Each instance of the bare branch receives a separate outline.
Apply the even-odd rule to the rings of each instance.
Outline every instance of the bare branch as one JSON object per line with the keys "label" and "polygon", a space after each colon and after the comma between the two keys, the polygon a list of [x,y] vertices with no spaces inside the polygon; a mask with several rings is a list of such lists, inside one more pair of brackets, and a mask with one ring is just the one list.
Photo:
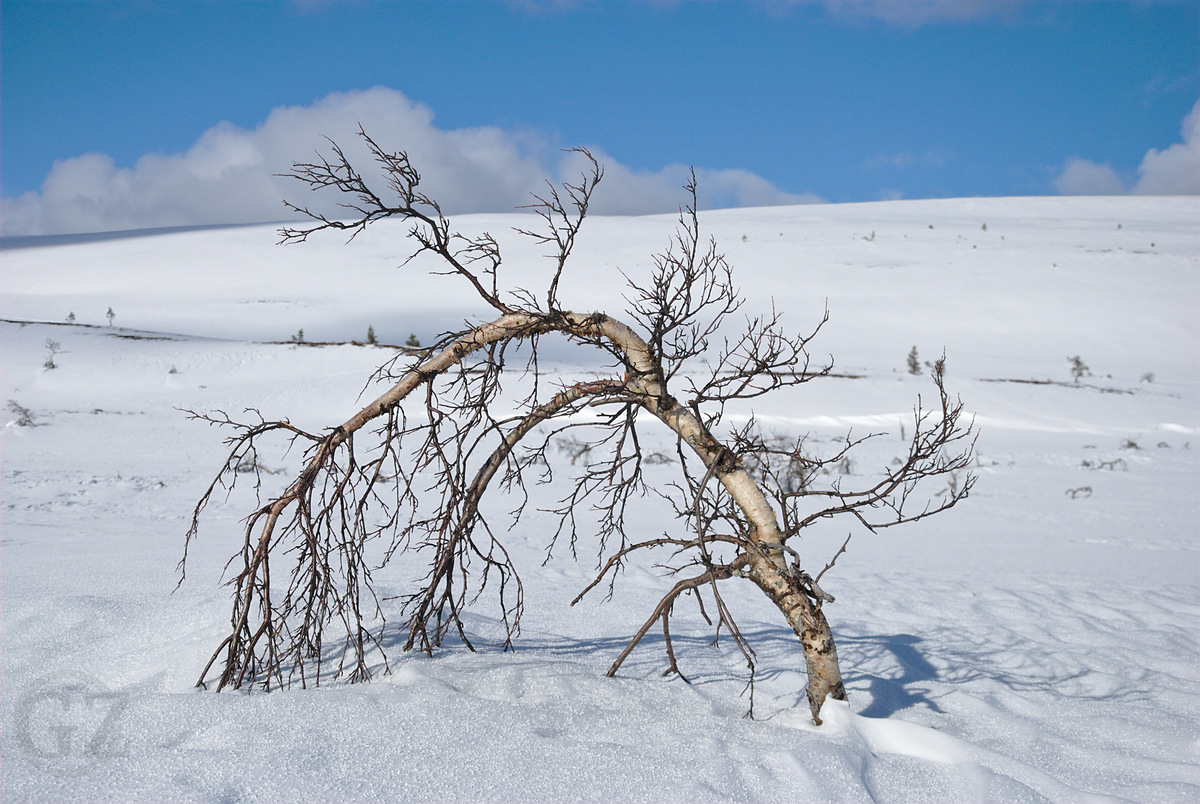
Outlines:
{"label": "bare branch", "polygon": [[[715,584],[716,581],[732,577],[737,567],[731,566],[713,567],[701,575],[679,581],[659,602],[649,617],[613,663],[606,674],[609,677],[613,677],[628,656],[657,620],[662,618],[665,628],[670,609],[679,594],[706,584]],[[676,664],[672,653],[671,659],[672,667]]]}
{"label": "bare branch", "polygon": [[[409,235],[421,246],[406,262],[425,251],[433,252],[448,265],[451,271],[467,279],[481,298],[500,313],[508,313],[514,310],[500,301],[494,283],[490,291],[469,265],[483,259],[490,264],[484,271],[493,275],[500,262],[498,248],[488,234],[474,240],[451,234],[449,221],[442,215],[438,204],[418,189],[421,178],[404,151],[390,153],[382,149],[359,125],[359,134],[383,172],[386,184],[397,198],[396,205],[389,205],[366,182],[350,163],[343,150],[331,140],[332,159],[318,154],[318,161],[311,163],[294,163],[292,172],[282,175],[307,185],[312,191],[331,188],[355,200],[338,205],[353,214],[345,221],[330,218],[322,214],[286,201],[284,206],[315,221],[308,227],[284,227],[280,229],[281,243],[301,243],[315,232],[332,229],[351,232],[351,241],[370,224],[394,216],[414,223]],[[456,239],[466,243],[458,251],[452,248]]]}
{"label": "bare branch", "polygon": [[578,184],[563,183],[566,201],[553,184],[547,183],[549,191],[546,198],[534,195],[536,203],[528,205],[524,208],[534,209],[545,225],[544,231],[534,231],[517,228],[518,233],[532,238],[541,244],[554,244],[556,253],[547,256],[555,260],[556,266],[546,294],[546,311],[559,310],[557,291],[562,274],[574,245],[576,236],[586,215],[592,193],[603,177],[603,168],[586,148],[571,148],[566,151],[582,154],[590,164],[590,169],[582,174]]}
{"label": "bare branch", "polygon": [[[519,524],[528,501],[527,479],[551,483],[550,446],[571,439],[572,478],[556,509],[559,525],[548,540],[547,558],[561,537],[575,555],[582,538],[596,545],[596,574],[571,605],[607,580],[610,597],[624,562],[665,547],[664,577],[679,576],[608,670],[612,676],[657,621],[661,621],[670,673],[680,673],[669,622],[679,595],[692,591],[715,640],[727,632],[748,664],[752,715],[755,653],[726,605],[727,580],[749,580],[774,603],[798,637],[805,657],[810,708],[815,722],[826,697],[845,698],[835,646],[821,606],[835,600],[818,585],[848,546],[851,535],[814,579],[787,541],[823,519],[845,515],[869,531],[918,520],[957,505],[972,490],[973,429],[935,371],[938,405],[926,411],[918,400],[907,459],[865,481],[846,473],[824,480],[873,434],[848,438],[829,455],[815,455],[807,438],[766,438],[753,420],[736,430],[721,426],[725,407],[825,376],[833,362],[812,369],[808,347],[829,313],[807,334],[789,333],[779,312],[732,322],[743,303],[723,254],[701,232],[694,173],[676,234],[643,284],[630,279],[629,324],[602,313],[564,309],[558,291],[602,169],[586,150],[578,150],[591,164],[577,183],[552,187],[532,205],[544,227],[516,232],[549,247],[554,270],[542,291],[502,286],[500,244],[488,234],[467,238],[453,231],[405,153],[384,151],[359,127],[385,184],[383,195],[371,187],[338,146],[286,174],[313,189],[340,192],[346,221],[288,204],[314,223],[281,230],[282,243],[296,243],[321,230],[349,231],[351,240],[376,221],[393,216],[409,221],[417,255],[429,252],[498,313],[492,321],[466,323],[417,355],[387,361],[372,378],[390,386],[342,424],[314,434],[252,411],[248,422],[189,411],[193,419],[231,429],[226,460],[195,506],[179,568],[181,581],[202,514],[219,488],[231,493],[240,476],[252,477],[257,499],[228,565],[233,602],[228,630],[201,673],[198,685],[219,665],[218,689],[319,684],[324,676],[363,682],[391,666],[383,648],[395,599],[404,618],[404,647],[431,653],[453,632],[473,651],[461,614],[487,592],[499,605],[506,649],[519,632],[524,603],[523,584],[502,535],[483,512],[486,494],[513,493],[512,526]],[[610,356],[612,375],[547,388],[539,376],[539,338],[551,332]],[[645,479],[645,427],[665,427],[674,439],[678,480],[650,489]],[[262,500],[267,446],[303,449],[303,466],[282,491]],[[676,520],[656,538],[638,537],[634,502],[652,491],[666,501]],[[393,598],[378,597],[373,573],[404,556],[423,559],[419,577]],[[511,354],[528,349],[524,370],[507,367]],[[936,496],[926,486],[948,476],[953,482]],[[670,388],[681,376],[688,395],[682,403]],[[705,608],[704,593],[711,593],[715,618]]]}

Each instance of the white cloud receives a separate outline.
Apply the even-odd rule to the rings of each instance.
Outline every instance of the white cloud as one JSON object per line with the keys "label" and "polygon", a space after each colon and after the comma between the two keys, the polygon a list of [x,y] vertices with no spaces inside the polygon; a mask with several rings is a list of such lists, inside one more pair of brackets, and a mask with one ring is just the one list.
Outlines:
{"label": "white cloud", "polygon": [[[796,6],[823,5],[834,15],[854,19],[876,19],[889,24],[910,27],[946,21],[963,21],[995,16],[1011,16],[1029,4],[1031,0],[749,0],[749,4],[774,13]],[[534,13],[549,11],[567,11],[603,0],[505,0],[508,5]],[[643,4],[668,8],[690,2],[688,0],[642,0]],[[690,0],[692,2],[709,2],[712,0]],[[318,0],[302,0],[310,3]]]}
{"label": "white cloud", "polygon": [[1200,194],[1200,101],[1197,101],[1181,126],[1183,142],[1174,144],[1163,150],[1151,149],[1144,156],[1137,170],[1138,179],[1130,186],[1109,164],[1100,164],[1076,157],[1070,158],[1054,181],[1055,190],[1063,194],[1102,195],[1111,194],[1188,195]]}
{"label": "white cloud", "polygon": [[[690,178],[689,167],[675,163],[655,172],[635,171],[622,165],[599,149],[591,148],[591,154],[604,166],[604,179],[594,195],[592,208],[597,214],[630,215],[658,212],[675,212],[687,200],[681,188]],[[812,194],[796,195],[783,192],[765,179],[748,171],[736,169],[721,170],[696,168],[698,202],[701,208],[718,208],[790,204],[819,203],[824,199]],[[572,182],[585,168],[584,156],[573,154],[563,162],[561,174]]]}
{"label": "white cloud", "polygon": [[1138,169],[1139,178],[1131,191],[1136,194],[1185,195],[1200,194],[1200,101],[1197,102],[1182,123],[1183,143],[1173,145],[1162,151],[1150,148]]}
{"label": "white cloud", "polygon": [[902,170],[911,166],[917,160],[909,153],[899,153],[890,155],[880,155],[864,162],[861,167],[865,170],[874,170],[889,169]]}
{"label": "white cloud", "polygon": [[1066,195],[1109,195],[1124,194],[1126,191],[1124,183],[1118,174],[1110,165],[1097,163],[1077,157],[1073,157],[1066,162],[1063,170],[1054,181],[1054,187],[1058,193]]}
{"label": "white cloud", "polygon": [[[56,162],[39,191],[3,200],[2,218],[4,235],[72,233],[187,225],[268,221],[290,218],[280,199],[336,215],[338,199],[334,193],[310,193],[293,181],[279,177],[296,161],[310,161],[315,151],[328,149],[323,135],[341,144],[352,162],[368,176],[370,156],[356,134],[359,123],[385,149],[406,150],[423,176],[422,188],[441,203],[445,213],[508,211],[529,201],[531,192],[542,192],[546,180],[578,173],[571,155],[564,155],[532,134],[485,127],[443,131],[434,125],[432,110],[389,88],[332,94],[308,106],[277,107],[258,128],[249,131],[224,122],[206,131],[184,154],[142,156],[133,167],[121,168],[106,154],[88,154]],[[594,212],[632,214],[674,211],[684,198],[680,186],[687,172],[677,165],[652,173],[631,171],[598,151],[607,173],[595,200]],[[784,193],[757,175],[737,170],[698,170],[704,206],[787,204],[818,199]]]}
{"label": "white cloud", "polygon": [[[873,18],[895,25],[916,26],[943,21],[960,21],[1000,15],[1006,16],[1018,11],[1027,4],[1025,0],[819,0],[834,13],[847,16]],[[788,2],[810,2],[813,0],[784,0]]]}
{"label": "white cloud", "polygon": [[946,152],[937,150],[929,150],[919,156],[907,152],[892,154],[881,154],[862,163],[862,169],[871,171],[888,169],[897,170],[904,170],[916,165],[922,168],[943,168],[950,157]]}

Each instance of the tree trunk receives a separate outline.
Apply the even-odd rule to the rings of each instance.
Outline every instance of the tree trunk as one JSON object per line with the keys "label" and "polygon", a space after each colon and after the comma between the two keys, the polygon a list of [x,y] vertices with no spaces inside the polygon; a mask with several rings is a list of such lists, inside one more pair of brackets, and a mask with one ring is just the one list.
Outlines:
{"label": "tree trunk", "polygon": [[805,657],[808,681],[807,695],[813,720],[818,726],[822,723],[819,714],[826,697],[842,700],[846,699],[835,645],[830,628],[818,602],[814,602],[789,572],[781,571],[775,562],[760,554],[751,558],[749,576],[777,606],[800,639]]}
{"label": "tree trunk", "polygon": [[[774,510],[760,487],[740,465],[722,465],[729,453],[707,430],[693,412],[668,395],[652,371],[646,371],[641,391],[647,395],[642,405],[679,435],[708,466],[716,469],[715,475],[737,503],[752,528],[747,537],[754,549],[748,551],[751,578],[775,603],[800,639],[805,658],[808,679],[807,694],[814,723],[821,725],[819,712],[827,696],[844,701],[846,696],[832,633],[820,607],[801,586],[800,581],[788,567],[782,546],[783,539]],[[633,366],[654,365],[648,345],[626,326],[606,316],[594,314],[588,318],[612,342],[621,347]]]}

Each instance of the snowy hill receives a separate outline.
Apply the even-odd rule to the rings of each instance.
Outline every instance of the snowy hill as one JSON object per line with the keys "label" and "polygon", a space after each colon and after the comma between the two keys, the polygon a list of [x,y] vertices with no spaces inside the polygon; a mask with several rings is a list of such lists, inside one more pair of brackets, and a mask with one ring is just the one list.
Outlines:
{"label": "snowy hill", "polygon": [[[823,727],[807,719],[802,655],[785,622],[756,591],[735,603],[759,654],[754,720],[744,719],[745,662],[727,640],[714,647],[699,615],[679,615],[672,626],[691,684],[663,677],[661,640],[638,647],[614,680],[603,673],[671,582],[648,564],[627,569],[612,600],[567,605],[592,577],[594,555],[546,557],[536,517],[509,535],[526,586],[527,612],[516,652],[470,651],[452,642],[432,657],[391,652],[391,673],[370,683],[266,694],[208,693],[192,689],[229,616],[228,591],[219,584],[254,496],[241,489],[209,514],[180,589],[176,570],[193,505],[224,460],[221,432],[189,420],[180,410],[259,410],[319,430],[354,413],[370,373],[394,351],[360,344],[370,325],[382,343],[425,340],[487,312],[452,277],[428,275],[433,263],[411,262],[403,224],[380,223],[349,244],[332,235],[281,248],[271,226],[0,241],[4,421],[0,565],[4,763],[0,797],[6,801],[1195,801],[1200,789],[1200,202],[1196,198],[1115,197],[946,200],[728,210],[701,214],[701,223],[725,251],[753,314],[777,307],[795,330],[810,331],[828,306],[831,319],[812,346],[836,359],[835,374],[732,412],[785,435],[811,432],[817,446],[856,431],[888,432],[861,459],[883,465],[902,447],[900,428],[932,383],[905,370],[913,346],[925,361],[947,354],[947,385],[976,416],[979,485],[954,511],[884,535],[858,534],[822,585],[838,599],[828,608],[849,690],[849,706],[829,702]],[[559,296],[576,309],[624,310],[622,274],[642,278],[674,230],[673,216],[588,218]],[[505,249],[501,282],[539,288],[549,268],[539,247],[510,232],[531,219],[515,214],[455,218],[463,232],[491,231]],[[553,346],[548,374],[586,374],[596,358]],[[818,568],[846,537],[840,525],[803,541]],[[484,645],[499,631],[494,608],[481,600],[469,620]],[[263,456],[282,480],[300,467],[298,454]],[[400,571],[380,582],[399,594],[407,577]],[[1091,371],[1075,380],[1068,357],[1077,356]]]}

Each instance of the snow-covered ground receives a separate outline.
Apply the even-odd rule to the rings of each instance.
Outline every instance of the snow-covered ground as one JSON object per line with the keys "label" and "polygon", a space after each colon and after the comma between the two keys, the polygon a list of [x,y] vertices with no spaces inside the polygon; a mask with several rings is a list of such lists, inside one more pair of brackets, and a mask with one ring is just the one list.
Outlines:
{"label": "snow-covered ground", "polygon": [[[838,374],[735,410],[782,434],[812,433],[817,447],[848,431],[885,431],[851,470],[868,472],[902,450],[900,427],[932,382],[906,373],[905,357],[914,345],[924,361],[947,353],[947,384],[976,416],[979,485],[951,512],[880,536],[860,533],[821,584],[838,599],[827,607],[848,682],[849,704],[829,703],[821,728],[808,719],[801,652],[783,620],[751,585],[733,605],[759,656],[754,720],[744,719],[746,666],[727,639],[714,648],[702,620],[679,607],[677,649],[692,684],[663,677],[662,639],[647,639],[612,680],[603,673],[671,581],[645,563],[626,570],[612,600],[567,605],[591,577],[595,556],[544,558],[546,522],[534,514],[508,537],[526,586],[527,612],[515,653],[448,645],[431,658],[391,651],[391,673],[370,684],[255,694],[197,692],[191,685],[228,624],[229,598],[219,579],[253,499],[242,491],[210,510],[179,590],[177,568],[192,507],[223,460],[222,434],[179,411],[254,408],[313,429],[337,424],[357,409],[366,378],[390,351],[351,345],[308,347],[286,343],[302,329],[306,341],[363,341],[369,324],[382,342],[425,339],[485,312],[453,277],[429,276],[426,261],[397,268],[409,253],[403,225],[380,224],[347,246],[336,235],[279,248],[271,226],[106,236],[4,240],[2,244],[3,497],[0,560],[4,801],[1195,801],[1200,793],[1200,209],[1196,198],[953,199],[709,212],[701,221],[726,251],[753,314],[775,304],[795,329],[808,331],[829,305],[830,320],[813,347],[836,358]],[[675,227],[672,216],[588,219],[560,298],[573,307],[623,310],[621,272],[642,278]],[[547,269],[537,246],[509,233],[528,216],[463,216],[456,226],[501,237],[506,281],[537,288]],[[846,536],[837,523],[799,545],[818,570]],[[482,600],[467,622],[484,643],[499,631],[495,608]],[[552,347],[556,373],[587,372],[586,358]],[[377,577],[385,593],[398,593],[411,572],[390,568]],[[1074,383],[1067,357],[1079,356],[1093,372]],[[299,456],[266,456],[273,467],[295,472]],[[32,412],[37,427],[20,426],[10,401]],[[48,339],[61,346],[46,370]]]}

